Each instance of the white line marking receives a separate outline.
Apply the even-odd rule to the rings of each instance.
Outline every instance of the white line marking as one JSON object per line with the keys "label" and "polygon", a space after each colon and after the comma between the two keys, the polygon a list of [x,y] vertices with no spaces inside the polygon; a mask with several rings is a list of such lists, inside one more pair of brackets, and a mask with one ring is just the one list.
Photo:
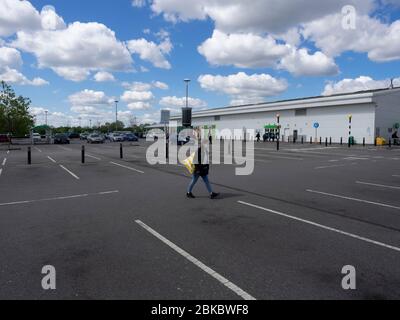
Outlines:
{"label": "white line marking", "polygon": [[337,198],[359,202],[364,203],[371,204],[384,207],[400,210],[400,207],[395,206],[381,203],[364,200],[355,198],[338,195],[322,192],[311,190],[305,190],[308,192],[322,195],[329,196]]}
{"label": "white line marking", "polygon": [[336,149],[340,149],[337,147],[326,147],[322,148],[312,148],[296,149],[287,149],[287,151],[296,152],[310,151],[319,150],[325,150]]}
{"label": "white line marking", "polygon": [[245,300],[257,300],[246,292],[215,271],[210,268],[194,257],[164,237],[141,221],[139,220],[135,220],[136,223],[151,234],[168,246],[182,256],[205,272],[218,281],[226,287]]}
{"label": "white line marking", "polygon": [[105,195],[117,193],[120,191],[108,191],[106,192],[102,192],[91,194],[84,194],[68,196],[50,198],[35,200],[31,200],[21,201],[6,203],[0,203],[0,206],[10,206],[15,205],[32,203],[49,201],[64,200],[80,198],[99,195]]}
{"label": "white line marking", "polygon": [[36,147],[34,147],[38,152],[42,153],[42,150]]}
{"label": "white line marking", "polygon": [[273,210],[252,204],[241,201],[238,201],[240,204],[258,209],[271,213],[284,217],[297,221],[301,222],[320,228],[340,234],[346,236],[366,242],[372,244],[379,246],[396,251],[400,252],[400,248],[380,242],[373,240],[360,236],[337,229],[333,228],[320,224],[293,216]]}
{"label": "white line marking", "polygon": [[270,154],[266,155],[259,154],[255,154],[256,157],[274,158],[280,159],[293,160],[302,161],[305,159],[301,158],[287,157],[275,155]]}
{"label": "white line marking", "polygon": [[2,174],[3,169],[1,167],[0,169],[0,177]]}
{"label": "white line marking", "polygon": [[351,166],[358,165],[355,163],[351,164],[337,165],[326,166],[316,167],[315,170],[325,169],[334,168],[342,167]]}
{"label": "white line marking", "polygon": [[393,177],[400,177],[400,175],[393,175]]}
{"label": "white line marking", "polygon": [[143,174],[144,174],[144,172],[133,168],[131,167],[126,166],[113,162],[109,162],[112,164],[126,169],[137,172]]}
{"label": "white line marking", "polygon": [[57,146],[60,148],[66,151],[74,151],[72,149],[63,147],[61,146]]}
{"label": "white line marking", "polygon": [[5,165],[7,161],[7,158],[4,158],[3,163],[2,161],[2,166],[6,166]]}
{"label": "white line marking", "polygon": [[373,186],[385,188],[395,189],[399,190],[400,188],[399,186],[392,186],[379,184],[363,182],[361,181],[356,181],[356,184],[368,185]]}
{"label": "white line marking", "polygon": [[92,158],[96,160],[99,160],[100,162],[101,159],[92,155],[88,154],[86,154],[86,156]]}
{"label": "white line marking", "polygon": [[352,157],[346,157],[348,158],[344,158],[343,160],[347,160],[351,161],[358,160],[371,160],[368,158]]}
{"label": "white line marking", "polygon": [[7,156],[10,152],[10,151],[9,149],[7,152]]}
{"label": "white line marking", "polygon": [[80,180],[80,178],[72,172],[66,168],[62,165],[59,166],[66,171],[75,178],[75,179]]}
{"label": "white line marking", "polygon": [[54,159],[49,156],[47,156],[48,159],[54,163],[57,163]]}
{"label": "white line marking", "polygon": [[120,192],[117,190],[112,191],[100,192],[99,195],[104,195],[118,193]]}

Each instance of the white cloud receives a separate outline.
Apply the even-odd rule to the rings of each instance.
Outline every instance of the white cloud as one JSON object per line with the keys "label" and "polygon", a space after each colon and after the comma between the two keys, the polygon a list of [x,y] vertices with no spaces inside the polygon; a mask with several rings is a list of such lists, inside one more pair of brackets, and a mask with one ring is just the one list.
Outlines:
{"label": "white cloud", "polygon": [[115,36],[115,33],[102,24],[96,23],[84,23],[76,22],[69,25],[66,29],[52,30],[43,30],[34,32],[26,31],[21,31],[17,33],[17,39],[13,42],[13,46],[35,55],[37,59],[40,68],[48,67],[64,78],[75,81],[81,81],[87,78],[91,71],[102,71],[106,70],[119,71],[131,70],[132,59],[124,43],[118,41]]}
{"label": "white cloud", "polygon": [[40,29],[41,25],[41,18],[39,14],[29,1],[11,0],[0,0],[0,36],[9,36],[13,34],[18,31],[25,30],[36,30]]}
{"label": "white cloud", "polygon": [[122,83],[123,87],[129,90],[130,91],[149,91],[151,88],[152,87],[151,84],[140,82],[135,82],[131,83],[127,82],[123,82],[125,83]]}
{"label": "white cloud", "polygon": [[223,76],[219,75],[215,76],[211,75],[201,75],[198,80],[202,88],[209,91],[214,91],[230,95],[232,98],[231,104],[239,104],[263,102],[267,96],[268,97],[278,95],[287,90],[288,85],[285,79],[277,79],[267,74],[258,74],[248,75],[243,72],[239,72],[239,73],[227,76]]}
{"label": "white cloud", "polygon": [[155,81],[152,83],[154,87],[159,89],[162,90],[168,90],[169,88],[169,87],[166,83],[158,81]]}
{"label": "white cloud", "polygon": [[65,29],[66,25],[62,17],[58,16],[54,7],[52,6],[46,5],[48,6],[44,6],[40,14],[41,18],[41,25],[44,30],[50,30]]}
{"label": "white cloud", "polygon": [[4,81],[8,83],[11,83],[20,85],[41,86],[47,85],[50,83],[45,80],[41,78],[37,77],[32,80],[30,80],[16,69],[11,69],[7,67],[6,67],[2,69],[0,67],[0,81]]}
{"label": "white cloud", "polygon": [[313,76],[332,75],[336,75],[339,71],[338,67],[332,58],[330,58],[321,52],[317,52],[310,55],[306,49],[301,49],[299,50],[293,49],[292,52],[283,58],[280,63],[280,68],[284,69],[297,76]]}
{"label": "white cloud", "polygon": [[138,102],[133,102],[128,104],[128,109],[131,110],[144,110],[149,109],[151,108],[151,104],[147,102],[140,101]]}
{"label": "white cloud", "polygon": [[360,13],[365,13],[372,9],[374,4],[374,0],[339,0],[331,1],[309,0],[252,0],[250,4],[248,0],[238,0],[234,1],[220,0],[154,0],[151,6],[152,10],[157,14],[162,14],[165,20],[173,22],[186,21],[196,19],[203,20],[209,17],[214,21],[217,29],[227,33],[248,32],[263,32],[278,33],[285,32],[289,29],[303,23],[305,23],[336,12],[341,12],[342,7],[346,5],[354,5]]}
{"label": "white cloud", "polygon": [[[335,94],[355,92],[376,89],[390,88],[389,87],[391,83],[390,79],[382,80],[375,80],[370,77],[366,76],[360,76],[359,78],[353,79],[344,79],[338,82],[332,82],[327,84],[322,94],[325,95],[331,95]],[[400,78],[396,78],[394,81],[394,86],[400,86]]]}
{"label": "white cloud", "polygon": [[22,60],[21,55],[19,51],[13,48],[5,47],[0,47],[0,70],[3,68],[8,67],[14,69],[20,69],[23,63]]}
{"label": "white cloud", "polygon": [[233,34],[229,35],[217,30],[214,30],[212,37],[206,40],[198,49],[199,53],[206,57],[208,62],[213,65],[234,65],[237,67],[254,68],[259,67],[271,67],[276,65],[277,61],[290,52],[290,48],[284,45],[278,44],[272,37],[268,36],[264,38],[260,36],[252,34]]}
{"label": "white cloud", "polygon": [[[185,107],[186,105],[186,97],[179,98],[175,96],[168,96],[162,98],[159,103],[161,106],[174,108],[179,107],[177,108]],[[188,102],[189,107],[196,108],[203,108],[207,107],[207,103],[206,102],[201,100],[202,99],[193,98],[189,97]]]}
{"label": "white cloud", "polygon": [[108,97],[104,92],[100,91],[95,91],[86,89],[69,96],[69,101],[71,105],[71,111],[76,113],[90,115],[90,114],[97,115],[103,112],[102,108],[108,107],[114,104],[115,99],[112,97]]}
{"label": "white cloud", "polygon": [[373,61],[382,62],[396,60],[400,59],[400,19],[390,24],[385,24],[378,20],[367,15],[357,15],[356,26],[355,30],[344,30],[342,27],[342,16],[338,14],[327,16],[304,25],[303,36],[307,39],[314,41],[316,46],[329,56],[337,56],[346,51],[363,52],[368,53],[368,57]]}
{"label": "white cloud", "polygon": [[172,69],[170,64],[165,57],[166,54],[169,54],[172,49],[172,45],[169,38],[165,40],[158,45],[152,41],[148,41],[142,37],[141,39],[133,40],[128,41],[127,44],[128,48],[132,54],[138,54],[142,60],[145,60],[150,62],[156,67],[164,69]]}
{"label": "white cloud", "polygon": [[94,77],[94,80],[97,82],[114,82],[115,80],[115,78],[111,73],[103,71],[99,71],[101,72],[96,73]]}
{"label": "white cloud", "polygon": [[121,100],[127,103],[137,102],[142,101],[149,101],[154,99],[154,96],[152,92],[148,91],[125,91],[121,97]]}

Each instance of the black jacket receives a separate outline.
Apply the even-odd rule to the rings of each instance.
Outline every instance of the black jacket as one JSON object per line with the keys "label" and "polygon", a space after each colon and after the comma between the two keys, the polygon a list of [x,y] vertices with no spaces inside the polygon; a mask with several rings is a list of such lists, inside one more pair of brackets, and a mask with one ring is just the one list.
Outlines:
{"label": "black jacket", "polygon": [[[197,164],[195,164],[195,167],[194,174],[203,177],[208,175],[210,167],[209,164],[202,164],[202,156],[201,158],[202,153],[202,149],[200,148],[199,148],[196,154],[197,160]],[[203,159],[205,159],[205,155],[203,155]]]}

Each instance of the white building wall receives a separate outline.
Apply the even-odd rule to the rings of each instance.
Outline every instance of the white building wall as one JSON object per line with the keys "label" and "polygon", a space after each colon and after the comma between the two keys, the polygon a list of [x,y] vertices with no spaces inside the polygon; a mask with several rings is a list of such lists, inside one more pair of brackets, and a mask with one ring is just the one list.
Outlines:
{"label": "white building wall", "polygon": [[381,95],[377,94],[374,98],[376,105],[376,132],[377,136],[381,136],[387,139],[391,138],[392,134],[392,130],[395,124],[400,122],[400,90],[393,90],[393,92],[387,92]]}
{"label": "white building wall", "polygon": [[[366,144],[374,144],[375,122],[375,104],[359,104],[357,105],[351,105],[334,107],[308,108],[306,116],[295,116],[295,110],[287,110],[257,113],[248,113],[242,114],[221,116],[219,121],[215,121],[215,117],[209,117],[193,118],[193,126],[216,125],[218,130],[229,129],[231,130],[238,129],[242,132],[244,128],[251,129],[264,133],[264,126],[270,124],[276,124],[276,114],[280,113],[281,135],[286,139],[293,136],[294,130],[297,130],[299,136],[304,136],[307,142],[311,137],[315,140],[316,134],[318,140],[332,137],[334,143],[340,142],[341,137],[345,143],[349,136],[349,115],[353,115],[352,122],[352,134],[358,143],[362,143],[364,137],[366,140]],[[317,121],[320,125],[317,134],[314,125]],[[241,139],[243,135],[235,137]]]}

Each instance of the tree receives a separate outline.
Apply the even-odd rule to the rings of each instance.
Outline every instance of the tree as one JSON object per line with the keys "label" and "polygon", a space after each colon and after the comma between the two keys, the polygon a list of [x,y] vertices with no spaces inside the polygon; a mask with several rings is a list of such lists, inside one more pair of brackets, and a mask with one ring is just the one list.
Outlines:
{"label": "tree", "polygon": [[3,81],[1,81],[0,86],[0,132],[9,133],[14,135],[21,136],[27,134],[34,125],[34,121],[33,116],[29,112],[29,107],[31,103],[31,99],[20,96],[17,96],[11,86],[7,84]]}

